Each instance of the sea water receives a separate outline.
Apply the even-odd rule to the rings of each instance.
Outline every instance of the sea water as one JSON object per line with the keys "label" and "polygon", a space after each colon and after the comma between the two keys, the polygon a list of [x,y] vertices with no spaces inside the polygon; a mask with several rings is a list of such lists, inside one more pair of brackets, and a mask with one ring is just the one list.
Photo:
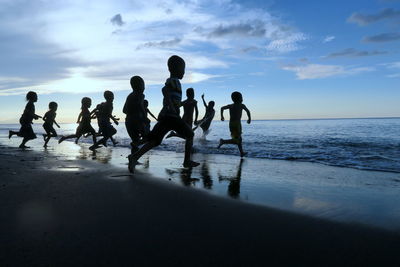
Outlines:
{"label": "sea water", "polygon": [[[400,118],[380,118],[376,119],[341,119],[297,120],[261,120],[253,121],[249,124],[242,120],[243,132],[243,146],[249,158],[281,159],[283,160],[313,162],[329,165],[361,169],[394,172],[400,173]],[[237,147],[233,145],[225,145],[220,149],[216,149],[220,138],[226,139],[230,138],[228,122],[213,121],[208,135],[204,138],[201,129],[197,129],[194,144],[194,151],[203,154],[222,154],[235,155],[239,154]],[[164,141],[156,150],[183,152],[184,147],[181,139],[174,137]],[[121,147],[129,147],[130,140],[123,123],[115,127],[118,131],[115,137]],[[56,129],[60,135],[74,134],[77,124],[62,124],[60,129]],[[40,123],[34,123],[34,130],[39,135],[45,132]],[[18,129],[19,125],[3,125],[0,128],[4,130],[13,129]],[[82,142],[91,142],[91,138],[82,139]],[[96,128],[97,124],[92,124]]]}

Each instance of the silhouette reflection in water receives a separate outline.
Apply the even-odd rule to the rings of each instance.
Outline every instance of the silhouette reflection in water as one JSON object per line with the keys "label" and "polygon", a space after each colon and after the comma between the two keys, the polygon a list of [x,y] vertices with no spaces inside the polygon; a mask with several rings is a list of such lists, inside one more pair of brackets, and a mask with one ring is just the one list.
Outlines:
{"label": "silhouette reflection in water", "polygon": [[229,177],[218,174],[219,178],[219,181],[229,181],[228,190],[228,195],[234,198],[238,198],[240,194],[240,186],[242,171],[242,166],[244,159],[241,159],[235,176]]}
{"label": "silhouette reflection in water", "polygon": [[212,189],[213,183],[212,178],[210,174],[209,167],[207,162],[204,162],[200,170],[201,179],[203,180],[203,187],[206,189]]}

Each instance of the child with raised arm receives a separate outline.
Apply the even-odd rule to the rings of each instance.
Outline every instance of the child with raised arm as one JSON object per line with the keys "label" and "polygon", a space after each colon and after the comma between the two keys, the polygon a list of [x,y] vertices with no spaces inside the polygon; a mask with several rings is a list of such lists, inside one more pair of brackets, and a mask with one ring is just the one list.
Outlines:
{"label": "child with raised arm", "polygon": [[[114,94],[110,91],[104,91],[104,97],[106,101],[98,105],[96,115],[98,119],[99,127],[99,132],[102,134],[103,138],[93,144],[89,149],[94,150],[98,148],[102,145],[106,147],[108,139],[112,139],[112,136],[116,134],[116,129],[111,125],[110,118],[117,126],[119,119],[112,115],[113,110],[113,106]],[[91,114],[94,112],[92,110]]]}
{"label": "child with raised arm", "polygon": [[35,108],[34,103],[37,102],[38,98],[36,93],[32,91],[29,91],[26,96],[26,99],[28,102],[25,107],[24,111],[20,119],[21,129],[17,132],[9,130],[9,138],[10,138],[14,135],[16,135],[20,137],[23,137],[23,140],[19,147],[20,148],[24,149],[25,148],[30,148],[25,144],[30,140],[36,139],[36,135],[33,131],[32,127],[33,119],[38,120],[36,119],[43,118],[40,116],[35,114]]}
{"label": "child with raised arm", "polygon": [[205,134],[206,136],[209,131],[209,128],[213,119],[215,115],[215,109],[214,111],[215,102],[213,101],[209,101],[209,103],[207,104],[204,98],[204,94],[202,94],[202,100],[206,110],[204,117],[199,122],[198,120],[197,126],[192,130],[194,131],[199,127],[201,127],[203,131],[204,136]]}
{"label": "child with raised arm", "polygon": [[229,127],[231,134],[232,139],[226,139],[228,140],[220,139],[218,147],[219,148],[224,144],[236,144],[240,152],[240,156],[243,157],[248,153],[243,152],[242,143],[242,138],[241,136],[242,132],[241,119],[242,115],[242,111],[245,110],[247,114],[248,118],[247,123],[250,124],[251,122],[251,116],[250,112],[244,104],[242,104],[243,100],[241,92],[234,92],[231,94],[231,98],[234,103],[229,105],[223,106],[221,109],[221,120],[224,121],[224,117],[223,114],[224,110],[229,109],[230,116]]}
{"label": "child with raised arm", "polygon": [[163,107],[159,114],[157,123],[153,128],[148,137],[148,141],[135,153],[128,157],[129,161],[128,167],[131,173],[134,171],[134,167],[140,157],[151,149],[157,146],[161,143],[163,138],[169,131],[173,130],[183,137],[185,138],[185,153],[183,165],[185,167],[195,167],[200,164],[191,160],[191,153],[193,142],[193,138],[194,134],[190,126],[186,123],[183,120],[179,115],[182,98],[182,93],[180,81],[183,77],[185,72],[185,61],[180,57],[175,55],[168,58],[168,67],[170,74],[170,78],[168,78],[162,90],[163,96]]}
{"label": "child with raised arm", "polygon": [[143,79],[139,76],[133,76],[130,80],[130,84],[133,92],[129,94],[123,107],[123,111],[126,115],[125,124],[128,134],[131,139],[131,155],[139,150],[138,149],[140,138],[144,136],[145,120],[146,115],[146,111],[144,105],[144,96],[145,84]]}
{"label": "child with raised arm", "polygon": [[[195,118],[194,123],[197,124],[198,115],[198,111],[197,102],[194,98],[194,89],[189,87],[186,91],[187,99],[182,102],[181,105],[183,106],[184,112],[182,118],[192,129],[193,123],[193,113],[195,113]],[[184,138],[175,132],[173,131],[165,138],[169,138],[175,136],[177,137]]]}
{"label": "child with raised arm", "polygon": [[46,112],[43,118],[44,122],[43,126],[44,130],[45,128],[46,134],[43,134],[44,142],[45,140],[44,147],[46,148],[49,141],[51,137],[57,137],[57,133],[54,128],[53,125],[54,123],[59,129],[60,127],[58,124],[55,120],[57,108],[58,108],[58,104],[55,102],[50,102],[49,105],[49,111]]}
{"label": "child with raised arm", "polygon": [[77,122],[79,124],[74,135],[64,136],[61,137],[58,142],[60,143],[67,139],[74,138],[76,138],[75,143],[77,144],[78,141],[80,137],[86,133],[90,133],[91,134],[93,139],[93,143],[96,143],[96,132],[91,125],[91,117],[89,109],[92,103],[90,98],[88,97],[83,97],[81,101],[82,106],[81,107],[81,111],[78,117]]}

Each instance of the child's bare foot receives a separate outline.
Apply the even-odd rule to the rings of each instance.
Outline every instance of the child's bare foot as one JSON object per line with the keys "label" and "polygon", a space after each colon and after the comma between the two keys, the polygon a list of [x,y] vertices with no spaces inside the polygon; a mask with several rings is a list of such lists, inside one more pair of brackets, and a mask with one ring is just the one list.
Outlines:
{"label": "child's bare foot", "polygon": [[13,135],[12,131],[9,131],[8,139],[9,138],[10,139]]}
{"label": "child's bare foot", "polygon": [[217,148],[219,149],[223,144],[223,139],[220,139],[219,142],[219,144]]}
{"label": "child's bare foot", "polygon": [[128,156],[128,169],[130,173],[134,173],[135,168],[135,164],[136,165],[138,164],[137,160],[138,160],[137,156],[134,155],[136,154],[132,154]]}
{"label": "child's bare foot", "polygon": [[22,149],[31,148],[29,146],[23,145],[22,144],[18,147]]}
{"label": "child's bare foot", "polygon": [[249,153],[245,152],[242,152],[240,156],[243,157],[244,157]]}
{"label": "child's bare foot", "polygon": [[195,167],[196,167],[200,165],[200,163],[193,161],[186,161],[188,162],[184,162],[183,165],[185,167],[190,167],[188,168]]}
{"label": "child's bare foot", "polygon": [[42,146],[45,148],[47,148],[47,144],[46,144]]}
{"label": "child's bare foot", "polygon": [[78,144],[78,139],[76,139],[75,142],[75,144]]}
{"label": "child's bare foot", "polygon": [[118,140],[117,142],[116,140],[113,144],[113,145],[115,148],[117,144],[119,144]]}
{"label": "child's bare foot", "polygon": [[61,137],[58,141],[59,144],[65,140],[65,138],[66,137],[62,136]]}

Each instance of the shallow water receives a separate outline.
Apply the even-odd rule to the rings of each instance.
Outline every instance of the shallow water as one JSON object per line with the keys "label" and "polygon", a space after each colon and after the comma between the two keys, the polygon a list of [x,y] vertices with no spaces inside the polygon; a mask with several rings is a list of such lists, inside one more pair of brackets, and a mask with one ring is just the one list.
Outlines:
{"label": "shallow water", "polygon": [[[252,157],[243,159],[235,155],[237,150],[232,148],[232,153],[221,154],[212,146],[216,144],[217,138],[210,133],[207,141],[199,139],[195,141],[197,153],[194,154],[194,159],[202,164],[198,167],[192,169],[182,168],[183,153],[175,153],[183,151],[183,142],[178,139],[169,139],[164,146],[147,154],[140,160],[142,164],[136,167],[137,171],[147,173],[165,180],[184,186],[206,191],[210,193],[275,208],[341,221],[362,223],[394,230],[400,231],[400,174],[395,172],[386,172],[327,166],[318,163],[302,162],[295,160],[271,160],[263,158]],[[126,146],[102,148],[95,153],[88,149],[89,144],[76,145],[71,142],[65,142],[59,145],[55,140],[51,140],[48,149],[42,148],[43,140],[38,138],[30,143],[32,150],[39,151],[71,161],[70,165],[61,167],[63,171],[69,171],[75,167],[74,160],[81,159],[96,161],[102,164],[111,164],[121,168],[121,172],[109,178],[118,181],[128,181],[132,178],[127,171],[127,157],[129,150]],[[6,139],[6,130],[0,131],[0,143],[17,147],[21,138]],[[383,134],[387,140],[397,140],[395,135]],[[201,153],[204,149],[215,150],[215,153]],[[174,151],[169,151],[172,146]]]}

